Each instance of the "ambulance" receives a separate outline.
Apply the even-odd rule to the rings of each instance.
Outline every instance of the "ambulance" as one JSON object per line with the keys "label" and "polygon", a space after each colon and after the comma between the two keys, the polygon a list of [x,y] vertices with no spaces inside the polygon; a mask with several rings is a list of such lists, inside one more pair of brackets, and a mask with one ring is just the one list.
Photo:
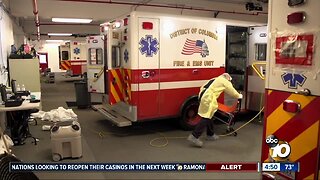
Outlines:
{"label": "ambulance", "polygon": [[62,45],[61,45],[57,48],[59,48],[59,66],[61,70],[69,70],[71,68],[70,59],[70,43],[66,43]]}
{"label": "ambulance", "polygon": [[64,45],[59,46],[60,60],[60,69],[65,70],[66,70],[66,76],[82,76],[87,70],[87,52],[86,43],[81,41],[72,41],[68,42]]}
{"label": "ambulance", "polygon": [[[246,69],[246,55],[248,51],[247,43],[248,37],[247,29],[253,25],[258,25],[251,22],[245,22],[220,19],[161,14],[142,12],[135,11],[122,18],[105,23],[101,27],[104,37],[104,41],[97,49],[104,47],[104,62],[100,61],[98,57],[89,55],[89,63],[94,62],[88,70],[88,85],[89,91],[103,93],[103,104],[94,107],[119,127],[129,126],[134,122],[141,122],[149,120],[179,117],[180,126],[184,129],[191,129],[201,120],[197,114],[199,104],[197,98],[200,87],[210,79],[218,76],[226,71],[226,67],[236,72],[244,73]],[[237,69],[233,67],[232,63],[226,64],[227,53],[229,57],[245,59],[244,67]],[[234,36],[228,36],[229,32],[237,32],[236,28],[244,30]],[[100,50],[91,48],[88,52],[97,55]],[[239,79],[234,75],[233,78],[239,83],[244,83],[245,78]],[[244,85],[239,85],[240,90],[245,91]],[[228,45],[236,46],[231,51]],[[223,95],[219,100],[224,101]],[[234,62],[235,66],[240,63]]]}
{"label": "ambulance", "polygon": [[[268,26],[269,30],[267,61],[267,70],[265,94],[266,100],[265,107],[261,162],[266,163],[283,163],[288,162],[297,163],[298,165],[283,167],[287,169],[280,172],[278,168],[273,170],[274,166],[270,166],[264,163],[261,170],[270,172],[264,172],[265,177],[283,179],[319,179],[320,157],[320,121],[320,48],[320,0],[289,0],[285,1],[273,0],[269,0]],[[276,173],[269,173],[272,171]]]}

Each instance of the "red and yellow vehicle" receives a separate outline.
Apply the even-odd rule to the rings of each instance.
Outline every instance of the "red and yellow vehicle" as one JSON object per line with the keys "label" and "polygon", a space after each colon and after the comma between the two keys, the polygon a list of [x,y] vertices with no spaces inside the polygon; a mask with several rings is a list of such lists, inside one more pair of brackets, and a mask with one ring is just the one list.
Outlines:
{"label": "red and yellow vehicle", "polygon": [[[265,97],[266,101],[265,106],[263,140],[261,162],[295,162],[300,164],[300,171],[295,173],[289,172],[274,173],[289,179],[319,179],[320,125],[320,73],[320,15],[319,11],[320,5],[320,0],[296,1],[269,0],[269,13],[268,26],[269,30],[268,57]],[[285,157],[276,157],[266,142],[267,137],[277,137],[278,143],[287,144],[291,147],[287,149],[281,149],[280,154],[285,154],[288,150],[289,154]]]}
{"label": "red and yellow vehicle", "polygon": [[[92,69],[92,73],[88,73],[89,87],[91,91],[101,92],[105,91],[103,98],[103,104],[94,107],[108,119],[119,126],[128,126],[135,122],[142,122],[147,120],[180,117],[180,124],[185,129],[193,128],[197,123],[198,95],[200,87],[212,78],[229,71],[237,85],[238,90],[245,90],[244,85],[247,54],[248,27],[257,23],[221,19],[171,15],[135,11],[121,18],[105,23],[104,30],[104,61],[102,62],[95,56],[89,56]],[[92,48],[92,55],[100,54],[99,48]],[[239,64],[244,64],[242,68],[234,68]],[[104,79],[104,84],[97,85]],[[242,32],[235,31],[240,29]]]}
{"label": "red and yellow vehicle", "polygon": [[59,47],[60,55],[60,69],[65,70],[66,70],[67,74],[65,75],[70,76],[76,76],[83,75],[87,70],[86,71],[87,59],[87,53],[86,44],[85,42],[75,41],[71,41],[64,44],[66,45],[62,45]]}

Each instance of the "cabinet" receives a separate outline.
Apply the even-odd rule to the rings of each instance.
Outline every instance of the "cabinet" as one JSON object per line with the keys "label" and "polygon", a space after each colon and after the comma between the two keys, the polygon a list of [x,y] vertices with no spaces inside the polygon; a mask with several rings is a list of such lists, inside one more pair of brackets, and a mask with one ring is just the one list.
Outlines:
{"label": "cabinet", "polygon": [[9,59],[9,73],[10,79],[9,83],[13,78],[20,85],[24,85],[26,89],[32,92],[39,92],[41,91],[40,86],[40,82],[39,59],[35,58],[37,59]]}
{"label": "cabinet", "polygon": [[235,88],[240,91],[244,91],[245,83],[247,60],[247,48],[248,44],[247,35],[247,29],[241,29],[243,28],[236,30],[238,31],[228,32],[227,37],[227,48],[226,71],[230,74],[233,79],[232,81]]}

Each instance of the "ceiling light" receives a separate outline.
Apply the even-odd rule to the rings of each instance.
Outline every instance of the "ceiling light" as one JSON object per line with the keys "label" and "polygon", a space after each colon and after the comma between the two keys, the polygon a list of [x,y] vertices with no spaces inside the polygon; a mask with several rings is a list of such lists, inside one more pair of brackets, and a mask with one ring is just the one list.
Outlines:
{"label": "ceiling light", "polygon": [[62,40],[46,40],[46,42],[53,43],[62,43],[64,41]]}
{"label": "ceiling light", "polygon": [[52,18],[52,22],[56,22],[71,23],[91,23],[92,21],[92,19],[85,19],[69,18]]}
{"label": "ceiling light", "polygon": [[48,36],[70,36],[73,34],[69,33],[48,33]]}

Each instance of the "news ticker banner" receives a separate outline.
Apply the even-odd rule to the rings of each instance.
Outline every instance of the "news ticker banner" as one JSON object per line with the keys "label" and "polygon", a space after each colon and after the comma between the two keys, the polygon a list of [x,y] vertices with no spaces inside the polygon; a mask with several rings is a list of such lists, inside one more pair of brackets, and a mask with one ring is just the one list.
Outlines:
{"label": "news ticker banner", "polygon": [[262,168],[260,162],[246,163],[182,163],[64,163],[60,162],[52,163],[33,163],[11,162],[10,165],[10,171],[13,172],[40,171],[137,171],[135,172],[142,171],[140,172],[149,171],[149,172],[156,171],[178,171],[219,172],[251,172],[270,171],[284,171],[299,172],[299,163],[262,163]]}

